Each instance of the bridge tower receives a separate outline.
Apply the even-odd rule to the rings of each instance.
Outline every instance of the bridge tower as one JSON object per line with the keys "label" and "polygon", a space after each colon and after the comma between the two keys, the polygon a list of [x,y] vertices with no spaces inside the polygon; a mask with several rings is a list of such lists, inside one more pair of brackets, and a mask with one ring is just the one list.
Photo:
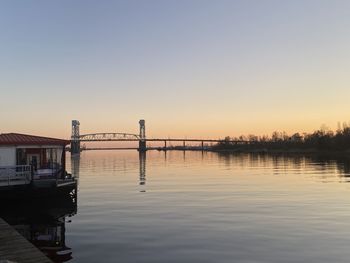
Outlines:
{"label": "bridge tower", "polygon": [[80,154],[80,133],[79,129],[80,123],[78,120],[72,120],[72,126],[71,143],[71,154]]}
{"label": "bridge tower", "polygon": [[146,147],[146,143],[145,138],[146,140],[145,124],[145,120],[141,119],[139,122],[140,128],[140,132],[139,137],[140,135],[139,145],[139,149],[137,149],[141,152],[145,152],[147,150]]}

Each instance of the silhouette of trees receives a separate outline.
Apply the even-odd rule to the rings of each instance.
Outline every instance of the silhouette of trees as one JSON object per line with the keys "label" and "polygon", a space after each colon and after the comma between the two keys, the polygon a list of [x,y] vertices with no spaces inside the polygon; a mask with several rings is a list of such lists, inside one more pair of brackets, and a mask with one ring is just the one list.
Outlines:
{"label": "silhouette of trees", "polygon": [[[223,141],[214,146],[214,149],[248,149],[256,150],[260,149],[273,150],[303,150],[326,151],[341,151],[350,150],[350,128],[347,123],[344,123],[342,128],[338,124],[338,128],[335,132],[331,130],[324,125],[319,129],[310,134],[305,133],[303,134],[297,133],[290,135],[284,132],[280,132],[276,131],[272,133],[271,137],[265,135],[261,136],[252,135],[235,137],[231,137],[227,136]],[[246,144],[236,143],[231,141],[243,141],[247,142]]]}

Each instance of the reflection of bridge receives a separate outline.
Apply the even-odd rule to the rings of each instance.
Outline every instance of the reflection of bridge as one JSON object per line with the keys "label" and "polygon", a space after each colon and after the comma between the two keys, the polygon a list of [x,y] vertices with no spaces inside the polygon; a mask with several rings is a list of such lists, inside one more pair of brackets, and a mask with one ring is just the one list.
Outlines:
{"label": "reflection of bridge", "polygon": [[[144,151],[139,151],[138,157],[139,161],[139,180],[140,192],[146,192],[146,152]],[[72,175],[76,178],[80,178],[80,158],[82,158],[78,155],[72,155],[71,158],[71,171]],[[77,196],[76,194],[75,199],[77,202]],[[165,158],[166,156],[166,151],[165,153]],[[1,212],[0,210],[0,214],[1,216]]]}
{"label": "reflection of bridge", "polygon": [[76,120],[72,120],[71,150],[72,154],[79,154],[81,150],[80,146],[80,142],[105,142],[116,141],[135,142],[139,142],[138,151],[142,152],[147,150],[146,146],[146,142],[164,142],[164,149],[166,149],[168,142],[182,142],[185,149],[186,145],[186,142],[197,142],[201,143],[202,150],[204,150],[204,143],[208,143],[229,142],[235,144],[248,144],[248,141],[238,140],[229,140],[229,141],[221,139],[209,139],[187,138],[177,138],[173,139],[169,138],[146,138],[145,129],[145,120],[139,120],[140,130],[139,134],[123,133],[100,133],[86,134],[80,135],[80,131],[79,127],[80,123]]}

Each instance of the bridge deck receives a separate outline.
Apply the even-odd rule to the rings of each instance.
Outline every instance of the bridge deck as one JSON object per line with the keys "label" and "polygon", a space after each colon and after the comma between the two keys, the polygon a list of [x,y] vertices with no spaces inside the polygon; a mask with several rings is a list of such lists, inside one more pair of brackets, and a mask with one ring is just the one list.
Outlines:
{"label": "bridge deck", "polygon": [[[183,139],[179,138],[175,139],[165,138],[149,138],[147,139],[143,139],[144,141],[149,142],[155,142],[159,141],[162,142],[166,141],[171,142],[226,142],[222,139]],[[121,138],[100,138],[94,139],[90,138],[92,139],[81,139],[78,141],[83,142],[103,141],[140,141],[140,139],[136,139],[129,138],[125,139]],[[253,143],[250,141],[241,141],[229,140],[231,141],[226,141],[227,142],[241,144],[246,144]]]}
{"label": "bridge deck", "polygon": [[46,257],[43,253],[32,244],[28,241],[2,219],[0,217],[0,262],[7,260],[15,262],[26,263],[52,263],[52,261]]}

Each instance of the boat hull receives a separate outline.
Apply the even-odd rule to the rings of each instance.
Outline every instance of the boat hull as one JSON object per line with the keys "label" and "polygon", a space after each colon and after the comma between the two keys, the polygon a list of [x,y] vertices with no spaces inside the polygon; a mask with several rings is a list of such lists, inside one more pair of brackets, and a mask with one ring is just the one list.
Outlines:
{"label": "boat hull", "polygon": [[1,200],[9,199],[13,200],[17,200],[29,198],[34,198],[51,197],[70,194],[76,194],[77,188],[77,181],[73,181],[67,182],[60,184],[55,184],[51,182],[46,182],[42,184],[34,184],[26,185],[12,186],[0,187],[0,196]]}

